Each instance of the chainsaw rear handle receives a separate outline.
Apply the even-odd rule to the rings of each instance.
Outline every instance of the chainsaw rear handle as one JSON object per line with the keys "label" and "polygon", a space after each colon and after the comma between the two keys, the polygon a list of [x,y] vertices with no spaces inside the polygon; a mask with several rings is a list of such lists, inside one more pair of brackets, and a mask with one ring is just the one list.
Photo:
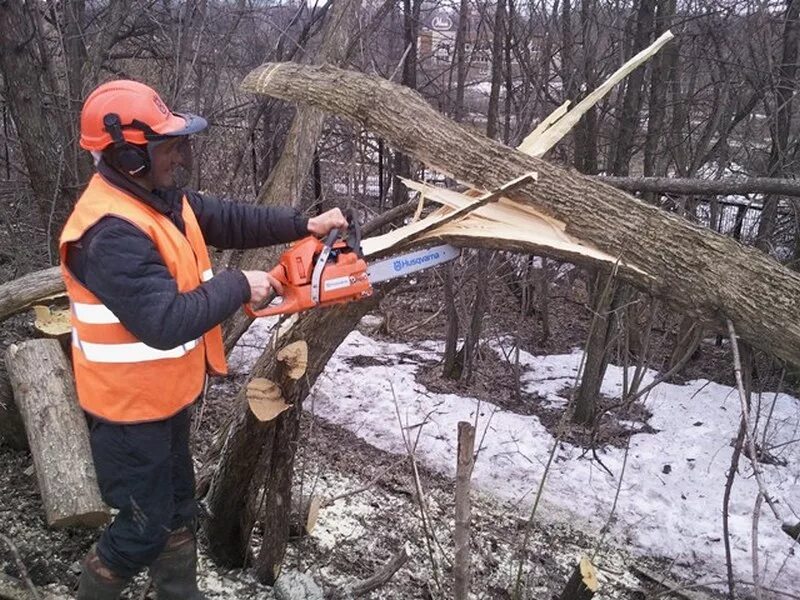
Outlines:
{"label": "chainsaw rear handle", "polygon": [[[261,309],[257,309],[253,303],[249,302],[244,305],[244,310],[247,315],[252,318],[271,316],[287,312],[292,305],[287,303],[293,289],[288,283],[283,265],[277,264],[269,273],[284,286],[284,295],[281,303],[274,305],[269,305]],[[278,296],[274,293],[265,301],[268,305]],[[294,303],[299,305],[297,298],[294,298]]]}

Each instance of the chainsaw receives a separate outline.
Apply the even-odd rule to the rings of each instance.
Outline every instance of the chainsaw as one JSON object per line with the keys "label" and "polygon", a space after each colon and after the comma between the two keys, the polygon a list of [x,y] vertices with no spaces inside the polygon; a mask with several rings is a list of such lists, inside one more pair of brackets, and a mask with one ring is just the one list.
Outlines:
{"label": "chainsaw", "polygon": [[331,230],[324,240],[310,236],[293,243],[283,254],[270,274],[283,285],[283,295],[280,302],[273,302],[264,308],[257,308],[251,303],[244,305],[245,312],[252,318],[296,313],[320,306],[329,306],[367,298],[373,294],[373,285],[393,278],[402,277],[457,258],[460,254],[460,249],[445,244],[378,261],[370,264],[365,261],[361,247],[361,226],[351,212],[348,216],[349,224],[346,235],[342,240],[338,229]]}

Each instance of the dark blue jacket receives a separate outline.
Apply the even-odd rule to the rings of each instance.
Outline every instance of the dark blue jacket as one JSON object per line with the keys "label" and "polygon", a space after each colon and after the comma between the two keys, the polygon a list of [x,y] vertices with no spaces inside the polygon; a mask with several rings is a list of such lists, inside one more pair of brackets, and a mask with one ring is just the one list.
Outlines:
{"label": "dark blue jacket", "polygon": [[[242,271],[225,270],[191,292],[179,293],[175,281],[150,238],[134,225],[115,217],[105,217],[88,230],[80,240],[69,245],[66,264],[78,280],[102,301],[138,339],[155,348],[167,349],[195,339],[230,316],[249,299],[250,289]],[[188,190],[156,191],[152,193],[134,184],[101,160],[97,172],[111,184],[131,194],[168,217],[183,233],[185,229],[181,213],[181,195],[185,193],[207,243],[219,249],[246,249],[293,241],[307,235],[307,218],[294,209],[287,207],[266,207],[233,203]],[[264,265],[265,271],[272,265]]]}

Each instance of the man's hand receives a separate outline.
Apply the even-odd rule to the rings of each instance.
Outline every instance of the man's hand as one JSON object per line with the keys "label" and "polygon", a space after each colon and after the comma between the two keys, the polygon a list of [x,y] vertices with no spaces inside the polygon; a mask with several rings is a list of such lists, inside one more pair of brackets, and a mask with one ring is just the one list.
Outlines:
{"label": "man's hand", "polygon": [[342,212],[339,208],[335,208],[308,220],[308,232],[320,237],[327,235],[332,229],[337,228],[343,231],[347,229],[348,223]]}
{"label": "man's hand", "polygon": [[283,296],[283,288],[280,282],[267,272],[261,271],[243,271],[250,287],[250,302],[254,304],[258,304],[270,298],[274,294],[279,296]]}

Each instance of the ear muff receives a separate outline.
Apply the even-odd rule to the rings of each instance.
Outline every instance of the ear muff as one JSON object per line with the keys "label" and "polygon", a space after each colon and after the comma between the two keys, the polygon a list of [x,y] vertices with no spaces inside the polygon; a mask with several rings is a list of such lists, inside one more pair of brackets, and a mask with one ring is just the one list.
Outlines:
{"label": "ear muff", "polygon": [[149,171],[150,163],[146,149],[137,146],[129,143],[125,140],[122,131],[122,126],[119,115],[115,113],[109,113],[104,116],[103,120],[104,128],[110,135],[114,143],[111,155],[114,166],[131,176],[140,176],[144,175]]}

